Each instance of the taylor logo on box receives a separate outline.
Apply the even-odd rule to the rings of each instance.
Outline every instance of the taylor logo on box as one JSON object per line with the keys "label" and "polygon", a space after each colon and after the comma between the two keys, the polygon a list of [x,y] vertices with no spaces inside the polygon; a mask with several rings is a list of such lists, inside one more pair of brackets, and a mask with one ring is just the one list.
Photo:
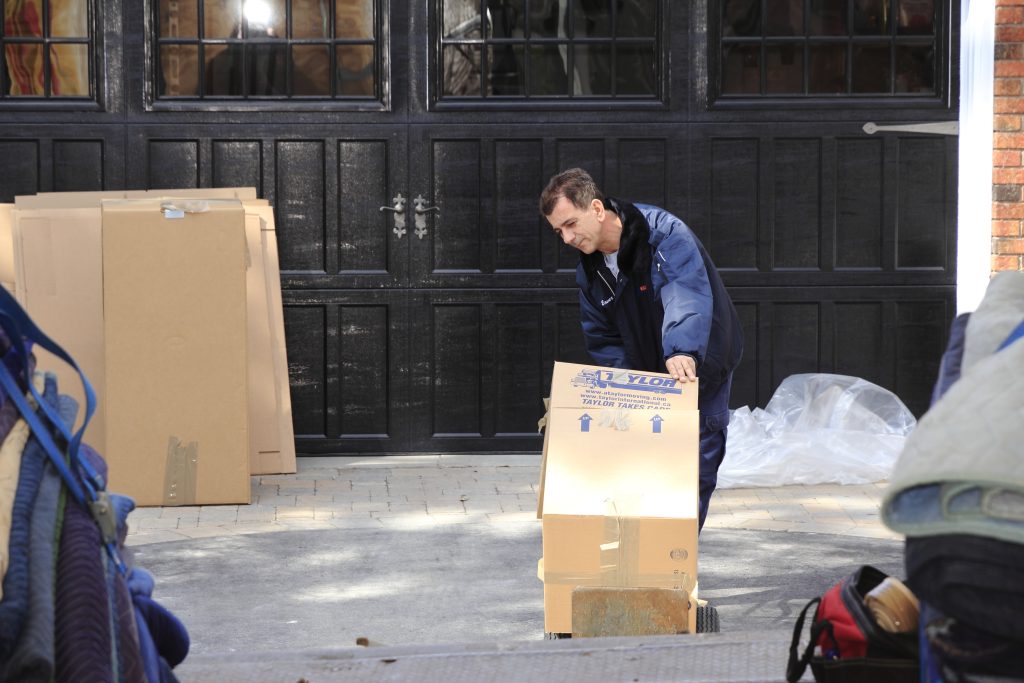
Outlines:
{"label": "taylor logo on box", "polygon": [[643,391],[661,394],[682,394],[682,389],[676,379],[669,378],[653,377],[629,372],[624,370],[581,370],[571,381],[572,386],[605,389],[609,388],[636,391]]}

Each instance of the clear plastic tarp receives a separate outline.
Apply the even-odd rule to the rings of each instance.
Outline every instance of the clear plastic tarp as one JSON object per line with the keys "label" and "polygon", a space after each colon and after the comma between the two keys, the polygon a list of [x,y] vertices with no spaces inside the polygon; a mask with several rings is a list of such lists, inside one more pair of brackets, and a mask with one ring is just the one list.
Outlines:
{"label": "clear plastic tarp", "polygon": [[795,484],[860,484],[880,481],[888,478],[906,439],[916,424],[915,416],[892,392],[860,378],[830,374],[799,374],[788,377],[781,383],[765,409],[744,407],[733,411],[728,431],[726,456],[718,474],[718,488],[777,486]]}

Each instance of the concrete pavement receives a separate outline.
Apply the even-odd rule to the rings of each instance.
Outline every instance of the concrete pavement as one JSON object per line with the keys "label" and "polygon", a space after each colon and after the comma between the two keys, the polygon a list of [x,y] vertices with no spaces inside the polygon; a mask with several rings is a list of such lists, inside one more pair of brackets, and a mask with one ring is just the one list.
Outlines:
{"label": "concrete pavement", "polygon": [[[396,666],[381,672],[381,659],[416,660],[424,677],[438,658],[456,658],[468,681],[485,670],[529,670],[544,663],[564,672],[579,664],[580,676],[558,675],[560,681],[590,680],[586,662],[607,656],[601,646],[543,642],[542,586],[535,573],[540,547],[540,525],[535,516],[539,455],[300,458],[297,474],[254,477],[252,505],[136,509],[130,516],[128,544],[138,564],[156,575],[156,598],[182,618],[193,638],[192,652],[178,671],[182,681],[281,680],[350,680],[404,680]],[[676,648],[652,647],[649,639],[618,642],[608,647],[634,649],[665,659],[658,666],[691,673],[651,677],[628,665],[609,680],[780,680],[793,621],[803,604],[861,563],[902,576],[902,540],[879,524],[880,485],[720,490],[716,493],[700,544],[700,594],[718,608],[722,624],[719,667],[709,660],[703,668],[675,669],[675,660],[695,662],[713,649],[682,653],[702,640],[683,635]],[[367,650],[353,647],[360,636],[388,646]],[[491,680],[546,680],[540,673],[537,678],[496,677]],[[746,662],[743,677],[735,673],[734,661]],[[328,677],[321,665],[342,673]]]}
{"label": "concrete pavement", "polygon": [[[540,455],[429,455],[373,457],[299,457],[297,474],[252,477],[252,504],[135,509],[129,519],[129,544],[135,546],[190,539],[292,530],[429,526],[481,522],[495,524],[535,520]],[[720,489],[715,493],[705,528],[818,533],[873,539],[902,539],[879,523],[878,506],[884,487],[883,483],[853,486],[830,485],[745,489]]]}

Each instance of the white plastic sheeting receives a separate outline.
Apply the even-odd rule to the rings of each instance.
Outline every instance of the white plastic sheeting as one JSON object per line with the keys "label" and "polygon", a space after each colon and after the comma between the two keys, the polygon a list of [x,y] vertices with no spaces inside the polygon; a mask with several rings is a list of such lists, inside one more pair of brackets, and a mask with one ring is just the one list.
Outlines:
{"label": "white plastic sheeting", "polygon": [[830,374],[799,374],[788,377],[781,383],[765,409],[744,407],[733,411],[728,432],[726,456],[718,475],[718,488],[774,486],[797,484],[862,484],[883,480],[888,477],[907,437],[916,425],[916,418],[892,392],[860,378]]}

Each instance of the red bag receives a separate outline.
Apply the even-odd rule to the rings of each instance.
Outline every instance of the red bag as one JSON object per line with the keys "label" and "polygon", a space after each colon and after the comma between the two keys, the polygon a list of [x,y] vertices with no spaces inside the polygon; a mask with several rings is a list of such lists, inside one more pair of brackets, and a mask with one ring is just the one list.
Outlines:
{"label": "red bag", "polygon": [[[916,683],[919,678],[918,647],[916,633],[892,633],[881,628],[865,605],[864,596],[886,578],[886,574],[873,567],[865,565],[835,585],[821,597],[812,599],[802,610],[796,622],[787,666],[786,681],[794,683],[800,679],[809,663],[816,681],[834,683]],[[808,609],[816,605],[809,640],[802,656],[797,653]]]}

